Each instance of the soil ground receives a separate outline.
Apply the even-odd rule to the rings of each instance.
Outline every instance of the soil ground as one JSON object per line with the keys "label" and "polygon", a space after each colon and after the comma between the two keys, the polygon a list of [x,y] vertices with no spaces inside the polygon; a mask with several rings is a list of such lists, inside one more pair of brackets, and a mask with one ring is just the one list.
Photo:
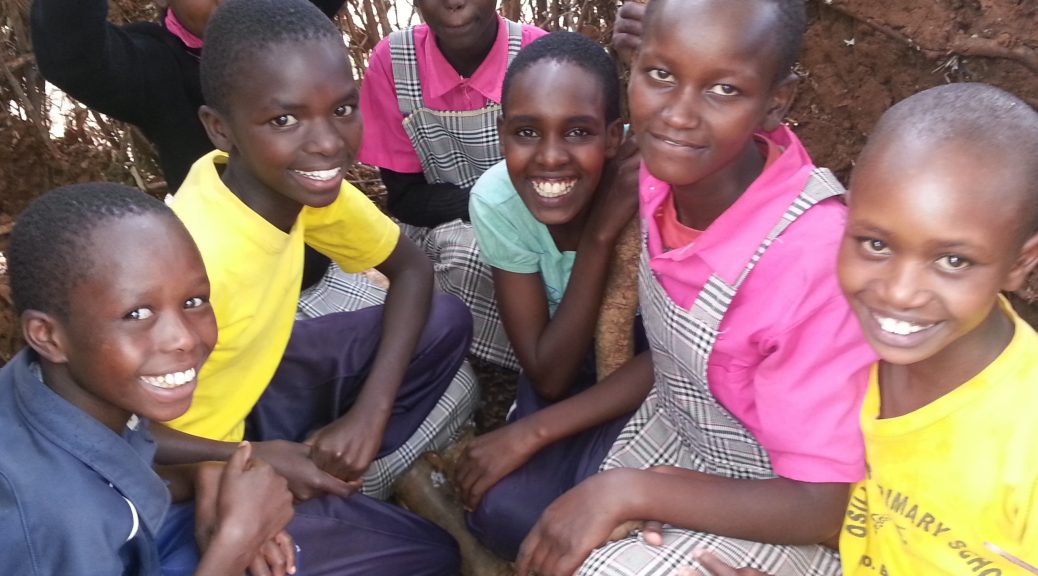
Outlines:
{"label": "soil ground", "polygon": [[[821,0],[809,2],[810,23],[800,67],[803,79],[798,97],[789,119],[819,165],[830,167],[845,181],[872,125],[887,106],[913,93],[944,82],[981,81],[1004,87],[1038,106],[1038,3],[1033,0]],[[0,251],[4,250],[12,218],[33,198],[50,187],[71,182],[105,178],[133,183],[120,156],[85,139],[85,112],[74,118],[63,139],[50,139],[37,123],[0,110]],[[511,395],[515,375],[481,366],[487,403],[479,418],[480,429],[492,427],[500,421]],[[4,280],[0,277],[0,363],[9,359],[20,344]],[[1021,308],[1034,321],[1035,312],[1025,305]],[[372,178],[361,176],[361,187],[372,183]]]}

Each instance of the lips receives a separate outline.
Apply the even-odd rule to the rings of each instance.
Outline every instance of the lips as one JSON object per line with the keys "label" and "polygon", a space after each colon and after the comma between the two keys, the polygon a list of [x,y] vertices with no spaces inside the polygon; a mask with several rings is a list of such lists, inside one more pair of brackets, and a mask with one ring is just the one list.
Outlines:
{"label": "lips", "polygon": [[897,317],[869,310],[867,318],[872,321],[865,322],[864,326],[871,339],[876,343],[895,348],[910,348],[921,344],[930,338],[935,329],[943,323],[916,319],[910,319],[903,317]]}
{"label": "lips", "polygon": [[650,134],[658,141],[669,146],[680,148],[695,149],[701,149],[706,147],[701,145],[680,137],[673,135],[666,135],[654,132]]}
{"label": "lips", "polygon": [[534,191],[538,196],[548,199],[558,198],[566,195],[570,193],[577,183],[577,179],[532,179],[531,184]]}
{"label": "lips", "polygon": [[342,167],[335,167],[329,169],[308,171],[300,170],[292,170],[292,172],[304,178],[318,182],[327,182],[335,179],[341,176],[342,172]]}
{"label": "lips", "polygon": [[877,322],[881,330],[895,335],[906,336],[934,327],[935,323],[916,323],[889,317],[885,317],[874,313],[873,315]]}
{"label": "lips", "polygon": [[195,380],[196,371],[193,367],[183,371],[173,372],[160,375],[144,376],[140,377],[141,382],[150,386],[165,389],[173,389],[182,386]]}

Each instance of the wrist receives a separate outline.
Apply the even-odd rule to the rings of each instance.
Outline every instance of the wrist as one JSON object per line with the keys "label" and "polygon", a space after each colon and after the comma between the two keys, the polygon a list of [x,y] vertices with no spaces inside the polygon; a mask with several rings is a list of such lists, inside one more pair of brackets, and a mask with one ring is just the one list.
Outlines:
{"label": "wrist", "polygon": [[545,447],[556,440],[549,429],[540,421],[539,413],[535,413],[510,424],[518,434],[525,452],[531,454],[537,453]]}
{"label": "wrist", "polygon": [[210,575],[242,574],[247,569],[252,556],[243,550],[244,544],[239,534],[233,534],[234,530],[229,530],[222,527],[215,530],[209,545],[200,558],[195,576]]}
{"label": "wrist", "polygon": [[649,493],[645,490],[642,482],[645,478],[644,471],[630,468],[613,468],[589,477],[588,481],[593,481],[598,484],[597,491],[603,496],[602,501],[611,502],[611,511],[612,519],[618,525],[625,522],[647,520],[649,516],[646,511],[649,507]]}

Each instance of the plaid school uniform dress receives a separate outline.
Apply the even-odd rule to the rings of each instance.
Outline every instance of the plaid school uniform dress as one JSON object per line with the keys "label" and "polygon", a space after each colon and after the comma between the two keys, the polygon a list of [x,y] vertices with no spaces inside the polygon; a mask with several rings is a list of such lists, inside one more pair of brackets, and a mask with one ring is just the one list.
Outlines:
{"label": "plaid school uniform dress", "polygon": [[[751,433],[714,398],[707,384],[707,362],[717,338],[719,327],[738,289],[770,245],[795,220],[818,202],[843,193],[843,188],[828,170],[816,168],[802,190],[752,255],[734,285],[713,274],[688,311],[672,301],[649,267],[647,242],[644,233],[639,284],[645,326],[653,354],[655,387],[621,433],[601,469],[624,467],[641,469],[662,465],[670,465],[716,475],[742,479],[765,479],[775,477],[768,455]],[[775,576],[819,576],[840,574],[839,556],[835,552],[819,545],[798,546],[772,545],[669,527],[664,530],[664,544],[659,547],[648,546],[637,535],[606,545],[594,551],[578,572],[582,575],[628,576],[669,575],[680,566],[696,565],[691,552],[704,546],[735,566],[747,565]]]}
{"label": "plaid school uniform dress", "polygon": [[[391,33],[389,40],[395,88],[399,109],[404,118],[403,127],[417,154],[427,180],[431,183],[448,183],[467,188],[485,171],[502,159],[498,138],[497,121],[501,109],[498,103],[488,100],[484,108],[467,111],[440,111],[426,107],[423,98],[413,33],[410,29]],[[426,252],[432,261],[439,289],[462,299],[472,312],[474,331],[471,353],[496,365],[518,370],[518,364],[499,317],[490,269],[481,260],[471,224],[460,219],[431,228],[401,224],[401,230]],[[506,20],[508,35],[508,60],[509,64],[521,48],[522,25]]]}

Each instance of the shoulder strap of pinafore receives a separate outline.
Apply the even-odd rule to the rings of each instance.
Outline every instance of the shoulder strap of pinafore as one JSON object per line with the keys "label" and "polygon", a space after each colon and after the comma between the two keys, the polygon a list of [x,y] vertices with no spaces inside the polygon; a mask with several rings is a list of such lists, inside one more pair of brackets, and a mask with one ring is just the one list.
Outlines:
{"label": "shoulder strap of pinafore", "polygon": [[[417,62],[417,56],[412,28],[392,32],[389,37],[390,53],[394,78],[393,78],[399,109],[403,117],[407,117],[415,110],[424,106]],[[523,28],[521,24],[506,19],[508,35],[508,64],[512,61],[521,48]]]}
{"label": "shoulder strap of pinafore", "polygon": [[510,64],[522,47],[522,33],[523,29],[521,24],[505,19],[507,25],[508,37],[508,64]]}
{"label": "shoulder strap of pinafore", "polygon": [[394,84],[400,113],[406,118],[415,110],[423,106],[422,92],[419,77],[416,52],[412,28],[392,32],[389,37],[389,42]]}
{"label": "shoulder strap of pinafore", "polygon": [[846,191],[829,169],[816,167],[811,173],[801,193],[797,196],[758,247],[734,283],[730,284],[716,274],[712,274],[690,309],[690,313],[699,320],[717,329],[735,294],[767,249],[792,223],[814,205],[828,198],[842,195]]}

